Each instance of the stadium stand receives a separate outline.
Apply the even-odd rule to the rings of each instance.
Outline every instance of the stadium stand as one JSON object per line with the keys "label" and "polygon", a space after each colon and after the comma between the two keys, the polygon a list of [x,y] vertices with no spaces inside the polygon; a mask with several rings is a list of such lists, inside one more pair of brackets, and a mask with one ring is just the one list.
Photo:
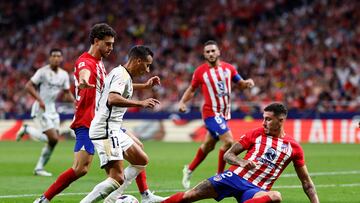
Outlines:
{"label": "stadium stand", "polygon": [[[257,87],[250,91],[240,92],[235,90],[233,100],[233,111],[256,112],[271,101],[283,101],[291,109],[324,112],[354,112],[360,110],[360,24],[359,1],[345,0],[341,1],[329,0],[300,1],[270,0],[265,3],[261,0],[249,1],[224,0],[212,1],[199,0],[193,1],[140,0],[128,1],[66,1],[54,1],[21,0],[14,3],[4,1],[0,3],[1,14],[0,19],[1,32],[3,36],[0,40],[0,85],[4,88],[0,89],[0,118],[9,118],[28,113],[33,100],[22,91],[26,82],[36,69],[45,64],[48,51],[55,46],[63,49],[65,61],[64,68],[71,73],[74,61],[79,54],[88,49],[87,33],[93,24],[99,22],[107,22],[114,27],[119,35],[113,52],[109,58],[105,60],[108,70],[125,61],[126,54],[129,48],[135,44],[148,44],[155,50],[156,58],[153,74],[161,77],[163,85],[151,93],[163,102],[156,111],[175,111],[177,101],[187,86],[194,68],[202,62],[202,43],[211,38],[219,42],[224,60],[233,62],[242,76],[254,78]],[[191,102],[194,110],[201,105],[201,96]],[[147,97],[149,93],[139,91],[134,97]]]}

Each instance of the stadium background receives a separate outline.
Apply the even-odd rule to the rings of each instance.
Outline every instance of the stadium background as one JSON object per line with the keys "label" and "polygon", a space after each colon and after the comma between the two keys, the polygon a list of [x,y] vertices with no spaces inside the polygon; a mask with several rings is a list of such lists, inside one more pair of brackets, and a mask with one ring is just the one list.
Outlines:
{"label": "stadium background", "polygon": [[[23,91],[24,85],[38,68],[46,64],[49,50],[55,47],[61,48],[64,53],[64,67],[71,75],[75,59],[89,48],[88,34],[92,25],[99,22],[107,22],[117,31],[118,35],[112,55],[104,61],[108,71],[126,60],[126,54],[130,47],[136,44],[144,44],[149,46],[156,52],[151,74],[160,76],[163,85],[150,91],[140,91],[135,93],[134,98],[156,97],[162,102],[153,112],[135,108],[129,109],[125,126],[139,135],[145,140],[150,139],[169,141],[169,143],[157,142],[145,142],[145,146],[149,145],[151,155],[158,157],[151,147],[157,144],[165,148],[175,142],[201,141],[205,132],[200,119],[201,94],[190,102],[191,111],[185,114],[178,114],[176,105],[182,94],[189,84],[193,70],[203,61],[202,52],[203,42],[213,38],[219,43],[223,59],[232,63],[244,78],[253,78],[257,86],[251,90],[233,92],[231,127],[236,137],[259,123],[261,118],[261,109],[267,104],[274,101],[284,102],[290,109],[287,131],[320,159],[310,160],[310,168],[317,172],[334,172],[343,170],[334,163],[333,168],[326,168],[326,159],[331,161],[345,150],[352,152],[341,158],[350,162],[359,161],[360,153],[356,144],[326,145],[337,143],[360,143],[360,130],[357,126],[360,118],[360,11],[360,2],[349,0],[252,0],[209,0],[183,1],[179,0],[89,1],[52,0],[46,1],[33,0],[0,1],[0,48],[2,52],[0,56],[0,125],[1,154],[0,163],[9,169],[0,171],[1,183],[7,182],[6,176],[10,174],[17,176],[16,172],[22,165],[15,166],[5,155],[7,151],[20,154],[26,152],[26,145],[34,146],[33,158],[37,157],[39,143],[30,141],[23,144],[14,144],[15,133],[24,122],[33,125],[29,114],[33,99]],[[58,106],[63,122],[64,138],[71,138],[68,127],[73,112],[71,104],[62,103],[60,95]],[[17,201],[21,202],[30,200],[3,199],[8,195],[41,193],[45,186],[36,190],[10,190],[0,189],[0,202]],[[67,149],[68,156],[61,158],[71,160],[71,140],[59,144],[59,148]],[[330,184],[356,184],[350,190],[359,190],[359,182],[344,182],[344,176]],[[358,164],[354,164],[345,170],[347,176],[359,173],[360,168]],[[192,158],[193,154],[189,152],[180,165],[171,167],[177,173],[181,173],[181,166]],[[31,178],[30,171],[23,170],[31,185],[40,180]],[[90,187],[103,178],[100,170],[98,178],[89,183]],[[331,149],[338,147],[339,151],[335,150],[322,154],[323,147]],[[187,143],[191,147],[194,154],[197,144]],[[56,165],[56,155],[48,165]],[[159,185],[162,181],[151,179],[155,185]],[[209,171],[205,166],[201,169],[213,173],[213,165]],[[335,200],[332,202],[352,202],[349,200]],[[327,143],[322,145],[304,144],[306,143]],[[146,80],[147,76],[139,79],[139,83]],[[0,188],[6,188],[7,184],[0,184]],[[325,163],[325,166],[318,168],[319,163]],[[305,198],[299,189],[299,197]],[[173,180],[180,183],[180,177]],[[161,154],[167,154],[159,149]],[[324,193],[320,197],[328,195]]]}

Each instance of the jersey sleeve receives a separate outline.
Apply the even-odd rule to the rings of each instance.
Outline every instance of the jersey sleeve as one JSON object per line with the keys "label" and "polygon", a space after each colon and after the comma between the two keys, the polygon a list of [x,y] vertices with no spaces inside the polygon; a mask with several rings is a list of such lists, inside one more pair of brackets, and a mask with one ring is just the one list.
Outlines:
{"label": "jersey sleeve", "polygon": [[42,69],[38,69],[33,76],[32,76],[30,80],[36,85],[38,85],[43,82],[44,76],[43,78],[43,73]]}
{"label": "jersey sleeve", "polygon": [[305,161],[304,154],[302,147],[297,143],[295,144],[293,144],[293,163],[295,167],[301,167],[305,165]]}
{"label": "jersey sleeve", "polygon": [[83,69],[88,69],[86,70],[92,71],[90,64],[86,59],[80,59],[77,64],[76,67],[77,71],[79,71],[79,72]]}
{"label": "jersey sleeve", "polygon": [[238,72],[234,66],[230,65],[229,66],[230,72],[231,74],[231,78],[234,83],[236,83],[241,80],[243,79]]}
{"label": "jersey sleeve", "polygon": [[191,80],[191,85],[194,89],[198,88],[201,83],[200,76],[198,69],[196,69],[193,74],[192,81]]}
{"label": "jersey sleeve", "polygon": [[112,78],[110,82],[109,92],[113,92],[118,93],[121,95],[123,95],[126,87],[129,83],[130,77],[125,71],[118,71],[111,76]]}
{"label": "jersey sleeve", "polygon": [[245,149],[249,149],[254,143],[254,131],[250,131],[241,136],[239,142],[243,147]]}

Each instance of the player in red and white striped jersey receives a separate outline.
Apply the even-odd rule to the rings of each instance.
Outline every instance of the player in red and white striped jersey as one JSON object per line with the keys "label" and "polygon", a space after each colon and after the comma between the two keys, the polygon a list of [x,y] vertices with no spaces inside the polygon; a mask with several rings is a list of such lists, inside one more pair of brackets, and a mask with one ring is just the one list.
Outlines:
{"label": "player in red and white striped jersey", "polygon": [[[212,198],[219,201],[227,197],[235,197],[239,203],[261,203],[282,202],[281,194],[277,191],[270,191],[273,184],[278,178],[282,172],[290,162],[293,162],[296,172],[302,184],[304,191],[312,203],[318,203],[319,199],[317,195],[315,187],[309,175],[304,159],[304,154],[300,145],[285,133],[283,128],[287,113],[287,108],[282,104],[276,102],[265,107],[263,117],[263,127],[249,132],[242,136],[238,142],[234,143],[230,149],[225,154],[224,158],[228,163],[232,165],[229,170],[221,174],[212,177],[202,182],[192,189],[186,192],[176,193],[163,202],[165,203],[192,202],[203,199]],[[239,158],[238,155],[246,149],[247,152],[244,158]]]}
{"label": "player in red and white striped jersey", "polygon": [[207,154],[213,150],[218,140],[224,142],[219,151],[218,173],[222,173],[226,164],[223,158],[224,153],[230,148],[233,142],[232,134],[227,125],[227,120],[230,120],[231,94],[231,82],[233,82],[241,89],[250,88],[254,86],[254,83],[252,79],[243,80],[235,68],[230,64],[220,60],[220,51],[216,42],[211,40],[205,43],[203,55],[207,62],[201,65],[195,70],[191,84],[185,92],[179,104],[179,112],[186,112],[186,102],[193,98],[194,95],[197,88],[201,88],[204,99],[204,104],[202,108],[202,116],[208,131],[205,142],[200,146],[194,159],[189,165],[185,165],[183,172],[183,178],[182,183],[185,189],[190,189],[190,178],[192,173],[201,162],[206,158]]}

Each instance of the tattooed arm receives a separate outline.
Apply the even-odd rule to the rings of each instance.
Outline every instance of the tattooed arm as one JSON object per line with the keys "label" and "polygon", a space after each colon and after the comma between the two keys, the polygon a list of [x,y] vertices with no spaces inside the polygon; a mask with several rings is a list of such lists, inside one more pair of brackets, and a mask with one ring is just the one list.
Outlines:
{"label": "tattooed arm", "polygon": [[241,144],[237,142],[232,145],[232,147],[225,153],[224,158],[224,160],[228,163],[232,165],[235,165],[240,166],[244,168],[249,169],[255,168],[255,163],[251,161],[243,159],[238,157],[239,154],[245,150]]}
{"label": "tattooed arm", "polygon": [[301,167],[295,167],[296,172],[302,184],[303,189],[306,194],[311,202],[312,203],[319,203],[319,199],[316,191],[315,186],[312,181],[311,177],[310,177],[306,166],[305,165]]}

